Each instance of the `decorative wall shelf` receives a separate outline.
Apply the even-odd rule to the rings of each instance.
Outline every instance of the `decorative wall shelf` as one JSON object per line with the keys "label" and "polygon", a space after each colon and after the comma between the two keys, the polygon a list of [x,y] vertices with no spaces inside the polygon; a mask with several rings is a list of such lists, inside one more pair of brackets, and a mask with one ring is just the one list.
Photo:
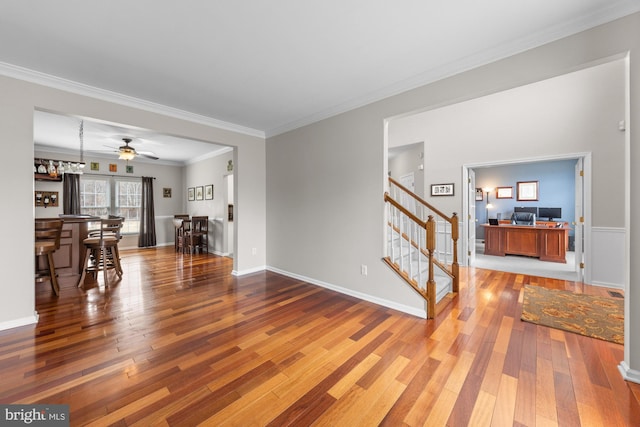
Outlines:
{"label": "decorative wall shelf", "polygon": [[59,182],[63,179],[62,175],[59,175],[55,177],[53,177],[47,174],[35,173],[34,174],[34,179],[38,181],[50,181]]}
{"label": "decorative wall shelf", "polygon": [[62,181],[63,175],[65,173],[81,173],[86,163],[82,162],[73,162],[65,160],[59,160],[39,158],[34,158],[34,179],[40,181]]}
{"label": "decorative wall shelf", "polygon": [[34,191],[34,199],[36,207],[46,207],[50,206],[55,207],[59,206],[59,193],[56,191]]}

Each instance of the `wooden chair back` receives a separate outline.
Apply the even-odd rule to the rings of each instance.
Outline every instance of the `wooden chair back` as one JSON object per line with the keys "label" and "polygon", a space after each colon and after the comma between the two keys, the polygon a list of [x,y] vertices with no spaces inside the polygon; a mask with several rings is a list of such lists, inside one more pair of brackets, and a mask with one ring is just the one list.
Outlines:
{"label": "wooden chair back", "polygon": [[208,231],[208,216],[193,216],[192,219],[192,224],[193,232],[198,233],[207,233]]}
{"label": "wooden chair back", "polygon": [[60,244],[61,232],[63,224],[63,221],[58,219],[35,219],[35,241],[50,241],[54,243],[56,250],[60,248]]}

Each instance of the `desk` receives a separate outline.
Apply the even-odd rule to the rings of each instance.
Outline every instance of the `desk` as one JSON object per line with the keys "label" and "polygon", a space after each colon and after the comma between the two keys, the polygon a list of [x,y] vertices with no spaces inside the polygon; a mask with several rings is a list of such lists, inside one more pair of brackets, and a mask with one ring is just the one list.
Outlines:
{"label": "desk", "polygon": [[485,248],[484,253],[488,255],[504,256],[508,254],[536,257],[543,261],[566,263],[566,243],[568,239],[568,228],[550,228],[545,225],[500,225],[494,226],[483,224],[485,235]]}

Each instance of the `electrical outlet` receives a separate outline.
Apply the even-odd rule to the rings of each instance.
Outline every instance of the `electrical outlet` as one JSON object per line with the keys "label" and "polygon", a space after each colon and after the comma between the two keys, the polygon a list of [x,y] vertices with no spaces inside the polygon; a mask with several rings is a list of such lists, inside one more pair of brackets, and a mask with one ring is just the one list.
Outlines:
{"label": "electrical outlet", "polygon": [[363,265],[365,264],[361,265],[361,275],[366,276],[367,276],[368,272],[367,269],[367,265]]}

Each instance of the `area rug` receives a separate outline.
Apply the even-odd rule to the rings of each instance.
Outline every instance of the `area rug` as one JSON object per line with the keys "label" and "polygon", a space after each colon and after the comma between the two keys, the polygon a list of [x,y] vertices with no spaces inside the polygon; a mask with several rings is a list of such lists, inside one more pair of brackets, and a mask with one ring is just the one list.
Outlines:
{"label": "area rug", "polygon": [[523,308],[521,319],[525,321],[620,344],[624,344],[624,300],[620,298],[614,298],[579,294],[568,291],[548,289],[531,285],[525,285],[524,290]]}

